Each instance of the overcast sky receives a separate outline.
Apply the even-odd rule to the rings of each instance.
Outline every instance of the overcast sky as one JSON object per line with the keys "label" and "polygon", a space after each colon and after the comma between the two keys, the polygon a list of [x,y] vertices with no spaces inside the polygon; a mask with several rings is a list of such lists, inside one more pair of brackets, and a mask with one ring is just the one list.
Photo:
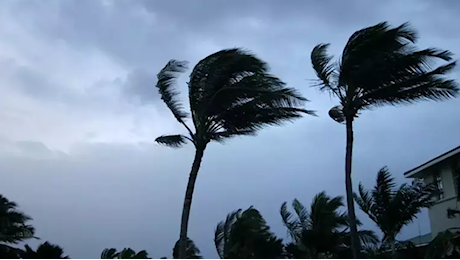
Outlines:
{"label": "overcast sky", "polygon": [[[297,88],[309,99],[308,108],[317,110],[319,117],[307,117],[282,127],[267,128],[257,136],[234,139],[224,145],[212,143],[206,151],[195,190],[188,233],[206,257],[217,257],[212,239],[215,226],[231,211],[253,205],[259,209],[277,235],[287,237],[279,215],[280,203],[297,198],[307,206],[315,194],[323,190],[333,196],[345,194],[344,179],[345,129],[327,116],[327,110],[337,102],[309,87],[315,76],[310,64],[310,51],[320,42],[331,42],[331,52],[338,56],[349,36],[357,30],[385,20],[396,26],[409,20],[420,33],[419,47],[435,46],[460,54],[460,35],[458,31],[460,4],[456,1],[233,1],[213,0],[179,1],[77,0],[35,1],[3,0],[0,9],[0,193],[20,204],[20,209],[35,218],[32,222],[42,240],[28,242],[35,245],[46,240],[58,244],[73,258],[97,258],[106,247],[146,249],[152,257],[171,256],[172,248],[178,237],[180,217],[185,188],[194,152],[192,145],[176,150],[156,145],[152,141],[160,134],[184,133],[159,98],[155,88],[156,74],[169,59],[188,60],[193,65],[206,56],[223,48],[244,47],[269,63],[273,73],[293,87]],[[377,171],[386,164],[400,183],[404,182],[404,172],[460,144],[460,99],[442,103],[426,102],[404,107],[387,107],[365,112],[356,120],[353,180],[355,185],[362,181],[368,187],[373,185]],[[399,238],[408,238],[429,232],[428,214],[422,214],[418,221],[404,229]],[[367,228],[377,229],[358,209],[358,215]],[[187,74],[179,80],[185,102]],[[451,76],[459,79],[460,67]]]}

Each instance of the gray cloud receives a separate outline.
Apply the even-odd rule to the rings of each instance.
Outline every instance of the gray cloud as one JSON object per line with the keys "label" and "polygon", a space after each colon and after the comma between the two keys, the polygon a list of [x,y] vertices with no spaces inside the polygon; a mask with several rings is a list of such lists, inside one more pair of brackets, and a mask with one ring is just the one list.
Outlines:
{"label": "gray cloud", "polygon": [[[212,241],[214,226],[232,210],[253,205],[261,211],[278,235],[286,235],[277,212],[281,203],[297,198],[308,205],[315,193],[325,190],[332,195],[344,195],[343,169],[345,146],[345,129],[327,117],[327,110],[336,102],[308,87],[314,76],[309,59],[311,49],[319,42],[331,42],[331,53],[338,57],[347,39],[355,30],[386,20],[396,25],[409,20],[420,33],[422,47],[434,46],[460,53],[458,35],[453,33],[460,18],[455,14],[456,4],[451,1],[403,1],[370,2],[365,0],[316,2],[300,1],[193,1],[61,1],[5,1],[0,8],[0,89],[3,93],[0,97],[0,188],[3,194],[18,202],[23,210],[33,216],[40,237],[63,246],[72,257],[97,257],[104,247],[132,247],[137,250],[147,249],[154,257],[170,256],[172,247],[178,236],[181,205],[193,152],[192,146],[178,151],[150,144],[157,135],[182,132],[154,92],[155,76],[170,58],[189,60],[192,64],[219,49],[240,46],[247,48],[269,63],[274,73],[291,85],[298,88],[311,100],[307,107],[318,110],[320,118],[305,118],[284,127],[264,130],[255,138],[238,138],[225,145],[213,144],[207,150],[197,183],[190,223],[190,234],[206,257],[216,256]],[[458,145],[460,120],[453,115],[460,105],[458,99],[442,103],[427,102],[405,107],[389,107],[363,112],[355,124],[354,183],[373,187],[377,170],[387,164],[399,182],[405,181],[402,172]],[[418,235],[418,222],[404,230],[401,239]],[[426,213],[420,217],[421,233],[429,232]],[[180,78],[183,101],[187,102],[186,75]],[[358,213],[367,228],[377,229],[366,217]],[[459,79],[458,68],[452,76]]]}

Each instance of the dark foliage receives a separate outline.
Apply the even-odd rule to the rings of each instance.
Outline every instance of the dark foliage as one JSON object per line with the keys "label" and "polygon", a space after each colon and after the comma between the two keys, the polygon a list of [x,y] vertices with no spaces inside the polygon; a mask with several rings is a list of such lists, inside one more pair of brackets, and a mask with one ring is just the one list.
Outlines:
{"label": "dark foliage", "polygon": [[215,231],[215,243],[217,251],[221,259],[243,259],[270,259],[283,258],[284,254],[282,240],[277,238],[270,230],[261,214],[255,209],[251,207],[244,211],[240,209],[229,214],[226,219],[218,224]]}

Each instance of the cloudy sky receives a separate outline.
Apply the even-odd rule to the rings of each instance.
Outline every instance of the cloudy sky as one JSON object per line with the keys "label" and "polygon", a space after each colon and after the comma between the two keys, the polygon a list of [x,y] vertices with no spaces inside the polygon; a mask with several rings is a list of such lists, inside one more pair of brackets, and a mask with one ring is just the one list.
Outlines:
{"label": "cloudy sky", "polygon": [[[344,176],[345,128],[327,117],[327,111],[336,101],[308,86],[314,77],[309,58],[311,49],[320,42],[331,42],[331,52],[338,55],[349,37],[356,30],[383,21],[396,25],[409,21],[420,33],[419,47],[436,46],[460,54],[460,35],[454,32],[458,30],[460,5],[453,1],[225,1],[221,0],[171,1],[86,0],[38,1],[5,1],[0,5],[0,193],[19,203],[22,210],[31,215],[39,237],[62,246],[72,258],[98,257],[105,247],[146,249],[152,257],[171,256],[171,250],[178,237],[181,207],[188,174],[193,155],[193,146],[173,150],[152,143],[157,135],[183,132],[155,92],[156,74],[169,59],[188,60],[192,64],[212,53],[225,48],[243,47],[252,51],[271,65],[272,72],[309,98],[308,108],[318,110],[319,118],[308,117],[282,127],[265,129],[256,137],[236,138],[225,145],[213,144],[208,147],[197,182],[190,221],[189,236],[195,241],[205,257],[217,257],[212,241],[215,225],[231,211],[253,205],[263,214],[274,231],[281,237],[287,237],[278,213],[281,203],[297,198],[308,206],[315,193],[325,190],[331,195],[344,195]],[[403,172],[460,144],[459,99],[442,103],[426,102],[404,107],[388,107],[364,112],[355,123],[354,184],[373,185],[377,170],[386,164],[400,183],[404,182]],[[407,238],[429,232],[428,217],[423,213],[418,221],[404,230],[399,238]],[[372,223],[359,213],[366,227],[376,229]],[[180,87],[185,93],[187,76],[183,76]],[[452,76],[460,79],[458,67]]]}

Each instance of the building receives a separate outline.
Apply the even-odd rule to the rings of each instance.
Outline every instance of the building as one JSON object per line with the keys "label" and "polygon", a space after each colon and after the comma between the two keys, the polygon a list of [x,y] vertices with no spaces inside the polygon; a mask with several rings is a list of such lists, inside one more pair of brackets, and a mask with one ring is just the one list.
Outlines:
{"label": "building", "polygon": [[460,227],[460,217],[448,218],[447,211],[449,209],[460,209],[460,201],[457,200],[459,190],[460,162],[460,146],[459,146],[419,166],[404,173],[406,178],[416,178],[423,179],[425,183],[434,183],[438,190],[435,200],[435,204],[427,210],[429,213],[431,232],[433,238],[440,232],[453,227]]}

